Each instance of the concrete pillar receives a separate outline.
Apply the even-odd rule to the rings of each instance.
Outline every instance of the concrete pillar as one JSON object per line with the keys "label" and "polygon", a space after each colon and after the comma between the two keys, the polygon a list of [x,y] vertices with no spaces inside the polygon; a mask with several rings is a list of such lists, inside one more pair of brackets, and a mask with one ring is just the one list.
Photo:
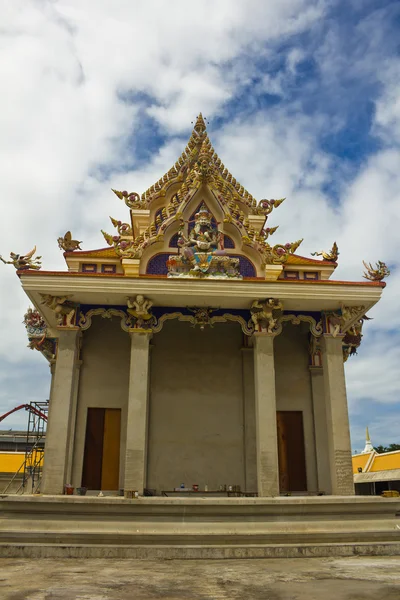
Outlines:
{"label": "concrete pillar", "polygon": [[41,490],[42,494],[62,494],[66,483],[67,467],[71,410],[76,382],[76,364],[78,359],[80,330],[75,328],[68,330],[64,330],[59,332],[56,364],[52,381],[46,437],[43,475]]}
{"label": "concrete pillar", "polygon": [[279,494],[279,479],[277,435],[275,380],[274,353],[274,335],[263,333],[256,333],[253,335],[254,343],[255,398],[256,411],[257,470],[258,490],[258,496],[275,496]]}
{"label": "concrete pillar", "polygon": [[257,460],[256,437],[255,397],[255,389],[254,367],[253,348],[249,347],[243,347],[242,352],[243,397],[243,418],[244,440],[245,487],[245,491],[253,492],[257,492]]}
{"label": "concrete pillar", "polygon": [[342,336],[338,335],[334,337],[329,334],[324,334],[322,341],[322,360],[324,376],[324,386],[327,420],[327,433],[331,478],[331,493],[337,495],[354,495],[354,489],[351,454],[351,448],[344,368],[342,346]]}
{"label": "concrete pillar", "polygon": [[75,370],[74,387],[72,398],[69,429],[68,442],[67,462],[66,473],[66,480],[72,483],[72,473],[73,461],[75,445],[75,435],[77,411],[77,406],[79,386],[80,372],[82,361],[78,360],[76,364]]}
{"label": "concrete pillar", "polygon": [[315,446],[317,470],[318,487],[318,491],[327,494],[332,494],[331,486],[330,467],[327,433],[326,404],[325,400],[323,371],[322,366],[310,366],[310,371],[312,392],[314,429]]}
{"label": "concrete pillar", "polygon": [[127,417],[125,468],[124,489],[137,491],[142,494],[146,484],[147,454],[148,412],[149,380],[149,344],[151,337],[151,332],[131,330],[130,334],[131,338],[131,348],[130,371]]}

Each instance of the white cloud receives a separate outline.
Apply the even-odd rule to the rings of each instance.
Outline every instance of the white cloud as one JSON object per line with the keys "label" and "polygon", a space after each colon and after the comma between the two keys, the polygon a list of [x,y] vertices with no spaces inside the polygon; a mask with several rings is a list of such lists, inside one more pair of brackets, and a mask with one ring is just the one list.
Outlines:
{"label": "white cloud", "polygon": [[[286,202],[270,217],[270,225],[281,225],[273,239],[284,242],[305,237],[300,253],[326,249],[337,239],[341,253],[337,276],[360,280],[363,259],[389,261],[395,268],[380,304],[373,310],[374,321],[367,324],[363,347],[348,367],[349,395],[356,400],[369,393],[382,402],[396,401],[399,382],[396,366],[397,350],[385,332],[394,326],[400,326],[396,298],[400,292],[398,227],[400,211],[399,143],[400,129],[396,63],[382,63],[381,46],[371,41],[368,52],[351,65],[341,52],[341,37],[333,29],[315,55],[325,83],[334,86],[348,68],[352,76],[369,77],[378,64],[385,64],[378,75],[381,87],[372,134],[380,137],[383,147],[354,173],[341,158],[333,158],[321,149],[320,137],[341,130],[342,115],[303,114],[300,99],[288,102],[285,83],[292,82],[305,51],[297,44],[287,53],[286,66],[278,75],[260,71],[256,60],[274,56],[276,46],[293,34],[319,27],[329,3],[292,0],[270,2],[233,0],[209,1],[193,6],[184,1],[135,3],[120,0],[115,3],[87,1],[34,2],[15,0],[3,16],[0,38],[0,75],[4,85],[0,97],[2,216],[1,252],[27,252],[36,242],[46,268],[65,268],[55,239],[69,229],[84,242],[84,248],[104,246],[99,228],[109,229],[108,214],[127,220],[125,206],[109,191],[111,187],[142,191],[159,178],[175,161],[182,150],[193,119],[200,110],[211,119],[223,116],[226,105],[248,85],[254,104],[250,117],[238,112],[230,123],[214,132],[212,138],[223,162],[256,198],[288,196]],[[15,381],[23,379],[26,365],[34,369],[40,357],[27,349],[22,319],[28,303],[11,268],[1,266],[0,353]],[[142,117],[152,117],[169,137],[163,147],[138,169],[129,150],[129,138],[140,130]],[[273,108],[260,109],[256,92],[277,93],[287,100]],[[390,350],[390,369],[386,369],[384,386],[378,384],[384,363],[380,356],[374,368],[374,346],[384,356],[386,341]],[[332,183],[340,193],[340,206],[334,204],[327,190]],[[16,401],[10,376],[2,386],[12,402]],[[255,74],[261,82],[256,90],[250,84]],[[332,95],[342,102],[340,85]]]}

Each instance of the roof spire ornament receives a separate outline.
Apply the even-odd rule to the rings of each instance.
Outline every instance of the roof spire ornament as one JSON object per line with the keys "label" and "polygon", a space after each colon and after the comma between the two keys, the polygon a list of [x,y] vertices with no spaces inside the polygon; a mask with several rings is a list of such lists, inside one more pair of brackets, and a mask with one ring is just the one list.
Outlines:
{"label": "roof spire ornament", "polygon": [[369,433],[369,430],[367,426],[366,428],[366,443],[363,451],[361,452],[364,453],[369,453],[373,451],[374,450],[372,445]]}
{"label": "roof spire ornament", "polygon": [[194,131],[200,135],[203,135],[206,131],[206,124],[203,117],[201,112],[200,112],[196,120],[196,122],[194,126]]}

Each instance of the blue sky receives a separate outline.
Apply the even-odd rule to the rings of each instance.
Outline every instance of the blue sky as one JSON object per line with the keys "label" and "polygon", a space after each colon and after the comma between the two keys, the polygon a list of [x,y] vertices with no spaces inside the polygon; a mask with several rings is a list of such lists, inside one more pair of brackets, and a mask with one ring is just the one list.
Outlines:
{"label": "blue sky", "polygon": [[[365,425],[369,425],[373,444],[400,442],[399,350],[400,324],[397,297],[400,292],[399,258],[400,196],[400,3],[392,1],[276,0],[207,0],[196,6],[177,0],[168,3],[152,0],[145,3],[65,0],[51,1],[16,0],[7,7],[0,32],[0,74],[5,85],[0,98],[2,210],[1,253],[26,252],[36,243],[46,268],[65,268],[55,239],[70,228],[86,249],[103,246],[100,228],[108,229],[108,214],[126,220],[126,213],[109,188],[143,191],[175,163],[187,140],[195,117],[201,110],[208,119],[210,137],[227,168],[257,198],[288,197],[268,224],[281,226],[276,236],[283,240],[304,238],[301,253],[330,248],[335,239],[340,248],[338,279],[360,280],[363,260],[385,260],[393,270],[382,300],[371,313],[359,354],[346,363],[353,449],[362,449]],[[48,397],[49,369],[39,354],[28,350],[22,320],[28,302],[11,267],[0,269],[0,313],[2,333],[0,344],[0,413],[17,404]],[[5,421],[7,428],[25,427],[25,414]]]}

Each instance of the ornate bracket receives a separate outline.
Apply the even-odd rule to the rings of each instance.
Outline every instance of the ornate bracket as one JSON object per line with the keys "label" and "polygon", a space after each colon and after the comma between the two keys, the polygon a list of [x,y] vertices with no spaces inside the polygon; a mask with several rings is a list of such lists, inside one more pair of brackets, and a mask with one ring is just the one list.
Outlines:
{"label": "ornate bracket", "polygon": [[110,319],[114,316],[121,318],[121,328],[127,333],[132,327],[132,319],[125,311],[111,308],[110,309],[102,308],[98,308],[96,309],[91,309],[86,313],[80,312],[78,324],[82,331],[89,329],[92,324],[92,317],[99,315],[103,318],[107,318]]}
{"label": "ornate bracket", "polygon": [[302,322],[306,322],[309,323],[311,335],[319,338],[323,332],[322,322],[321,320],[317,322],[314,318],[308,315],[299,315],[289,314],[287,315],[283,315],[278,318],[278,322],[279,334],[282,330],[282,324],[286,322],[290,322],[294,325],[298,325]]}
{"label": "ornate bracket", "polygon": [[42,300],[42,304],[50,308],[54,312],[58,327],[68,328],[76,326],[76,316],[78,304],[69,300],[70,296],[54,296],[47,294],[41,294]]}
{"label": "ornate bracket", "polygon": [[364,317],[367,309],[364,305],[353,306],[349,307],[342,304],[340,312],[332,311],[325,311],[322,313],[323,317],[324,332],[330,334],[334,337],[338,335],[344,335],[348,329],[349,329],[357,322]]}
{"label": "ornate bracket", "polygon": [[254,325],[255,332],[272,334],[276,333],[280,333],[278,320],[283,309],[283,303],[277,299],[270,298],[263,300],[254,300],[250,309],[251,317],[251,321]]}
{"label": "ornate bracket", "polygon": [[212,311],[217,309],[203,308],[194,308],[192,309],[188,309],[193,311],[195,315],[186,315],[180,312],[164,313],[157,321],[156,325],[152,328],[154,333],[157,333],[161,331],[165,322],[169,320],[176,319],[183,322],[187,322],[191,323],[193,327],[199,326],[201,330],[206,326],[213,327],[215,323],[234,322],[239,323],[244,334],[250,337],[254,332],[254,327],[252,323],[246,321],[242,316],[226,313],[212,317],[210,315]]}

